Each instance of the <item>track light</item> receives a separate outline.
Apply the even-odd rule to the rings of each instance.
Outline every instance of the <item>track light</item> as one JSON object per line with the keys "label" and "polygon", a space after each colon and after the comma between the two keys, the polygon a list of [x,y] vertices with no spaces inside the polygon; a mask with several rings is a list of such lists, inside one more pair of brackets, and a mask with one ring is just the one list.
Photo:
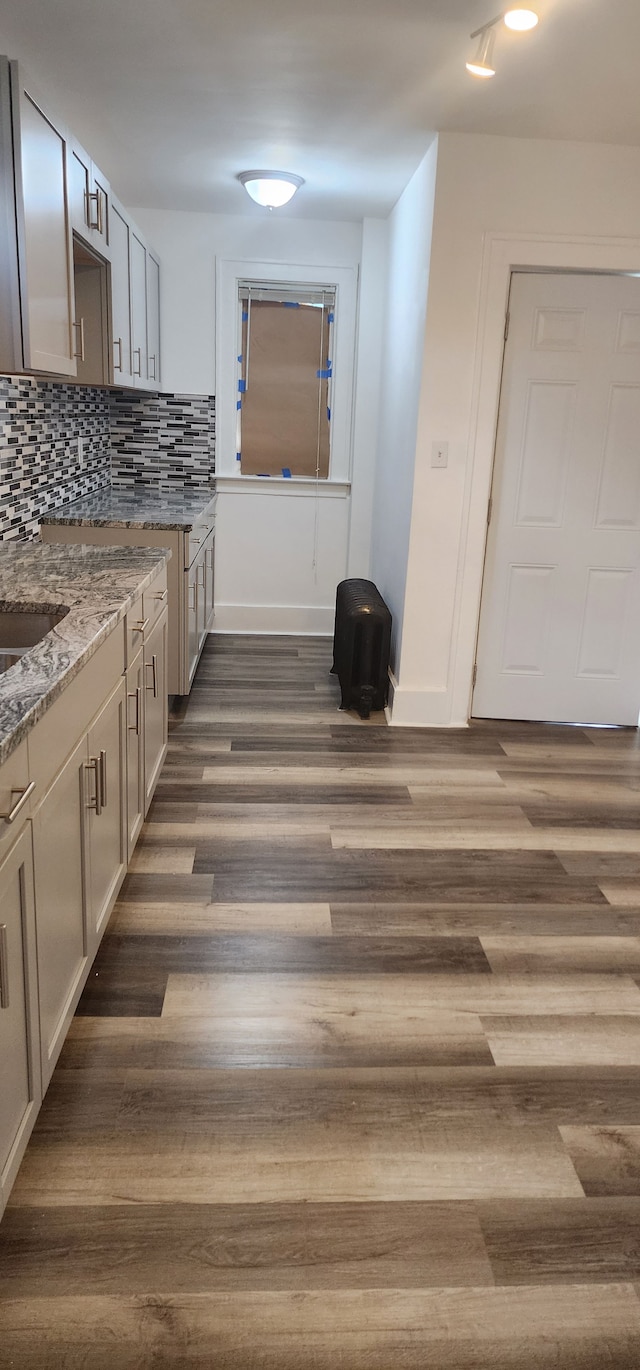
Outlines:
{"label": "track light", "polygon": [[529,9],[516,8],[506,11],[504,17],[504,22],[507,27],[516,31],[527,31],[535,27],[539,22],[537,13]]}
{"label": "track light", "polygon": [[538,22],[538,16],[533,10],[517,7],[508,10],[474,31],[471,35],[472,39],[479,38],[478,50],[473,60],[466,63],[466,69],[475,76],[485,78],[495,75],[493,64],[493,51],[496,33],[496,26],[502,22],[513,31],[523,32],[534,28]]}
{"label": "track light", "polygon": [[478,49],[473,61],[465,63],[467,70],[472,74],[479,77],[487,78],[495,75],[495,70],[492,65],[492,57],[495,40],[495,29],[491,27],[483,31],[480,38]]}

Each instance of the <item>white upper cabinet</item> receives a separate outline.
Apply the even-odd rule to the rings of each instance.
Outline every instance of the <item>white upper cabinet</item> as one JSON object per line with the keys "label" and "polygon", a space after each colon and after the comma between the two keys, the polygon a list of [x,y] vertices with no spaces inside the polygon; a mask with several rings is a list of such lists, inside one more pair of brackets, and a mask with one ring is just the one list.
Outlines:
{"label": "white upper cabinet", "polygon": [[146,261],[147,315],[148,379],[151,387],[159,388],[160,380],[160,263],[151,250],[147,248]]}
{"label": "white upper cabinet", "polygon": [[[57,122],[52,121],[29,87],[23,84],[17,64],[0,56],[0,373],[39,372],[88,382],[158,389],[160,380],[159,261],[110,190],[109,184],[80,143]],[[82,298],[76,319],[76,304],[81,286]],[[93,291],[87,289],[90,270]],[[87,350],[95,357],[90,365]]]}
{"label": "white upper cabinet", "polygon": [[20,168],[22,183],[22,228],[24,244],[23,273],[23,341],[25,369],[74,376],[76,372],[73,301],[73,270],[70,229],[67,211],[67,145],[65,136],[52,123],[27,92],[20,89]]}
{"label": "white upper cabinet", "polygon": [[70,216],[72,229],[95,250],[105,257],[109,257],[110,239],[110,189],[107,181],[89,155],[73,136],[69,143],[68,175]]}
{"label": "white upper cabinet", "polygon": [[116,200],[112,196],[110,207],[111,286],[113,366],[113,383],[127,386],[133,384],[131,285],[130,244],[131,231],[128,216]]}

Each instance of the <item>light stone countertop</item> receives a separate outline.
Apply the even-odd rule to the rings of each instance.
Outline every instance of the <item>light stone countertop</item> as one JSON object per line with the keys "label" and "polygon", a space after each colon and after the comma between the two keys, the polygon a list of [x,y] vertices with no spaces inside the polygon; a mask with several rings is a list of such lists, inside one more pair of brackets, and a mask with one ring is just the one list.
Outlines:
{"label": "light stone countertop", "polygon": [[174,491],[142,489],[126,489],[107,486],[66,505],[61,506],[41,518],[41,524],[104,527],[141,528],[155,530],[174,529],[190,531],[216,495],[213,487],[179,487]]}
{"label": "light stone countertop", "polygon": [[69,611],[60,623],[12,667],[0,675],[0,764],[5,760],[104,641],[172,554],[163,548],[98,547],[9,541],[0,544],[0,609],[50,613],[67,607]]}

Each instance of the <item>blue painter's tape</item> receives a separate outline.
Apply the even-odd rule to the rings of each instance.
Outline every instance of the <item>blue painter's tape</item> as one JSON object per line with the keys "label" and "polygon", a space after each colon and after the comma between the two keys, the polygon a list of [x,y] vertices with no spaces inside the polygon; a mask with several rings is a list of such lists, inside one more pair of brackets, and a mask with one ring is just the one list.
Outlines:
{"label": "blue painter's tape", "polygon": [[332,372],[330,367],[323,369],[317,370],[316,374],[317,378],[324,379],[328,379],[332,377]]}
{"label": "blue painter's tape", "polygon": [[332,367],[332,363],[331,359],[327,359],[327,366],[330,370]]}
{"label": "blue painter's tape", "polygon": [[331,419],[331,411],[330,407],[327,407],[327,418],[329,422]]}
{"label": "blue painter's tape", "polygon": [[240,462],[241,460],[241,452],[237,452],[236,455],[236,461]]}
{"label": "blue painter's tape", "polygon": [[295,302],[283,301],[284,307],[290,308],[294,308],[296,309],[300,307],[299,303]]}
{"label": "blue painter's tape", "polygon": [[238,362],[241,363],[243,359],[242,354],[239,354],[237,358]]}
{"label": "blue painter's tape", "polygon": [[246,380],[242,379],[238,381],[238,389],[239,393],[244,394],[246,391]]}
{"label": "blue painter's tape", "polygon": [[291,472],[290,468],[286,467],[282,469],[282,476],[285,478],[291,478]]}
{"label": "blue painter's tape", "polygon": [[240,411],[242,407],[242,402],[243,401],[239,400],[237,402],[237,411]]}
{"label": "blue painter's tape", "polygon": [[334,322],[334,317],[335,317],[333,312],[328,313],[328,320],[329,324]]}
{"label": "blue painter's tape", "polygon": [[261,478],[270,478],[270,473],[257,473],[260,479]]}
{"label": "blue painter's tape", "polygon": [[243,310],[242,314],[241,319],[242,317],[242,322],[247,322],[248,320],[248,312]]}

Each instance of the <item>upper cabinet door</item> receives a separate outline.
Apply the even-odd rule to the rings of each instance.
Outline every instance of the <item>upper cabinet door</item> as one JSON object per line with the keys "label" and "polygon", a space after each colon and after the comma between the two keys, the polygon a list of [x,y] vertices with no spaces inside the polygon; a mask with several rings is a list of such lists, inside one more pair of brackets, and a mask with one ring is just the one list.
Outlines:
{"label": "upper cabinet door", "polygon": [[148,378],[151,387],[159,388],[161,378],[160,373],[160,267],[159,263],[150,250],[147,250],[147,322],[148,344]]}
{"label": "upper cabinet door", "polygon": [[132,385],[133,380],[131,321],[130,223],[124,211],[118,203],[112,198],[110,208],[111,261],[111,303],[113,356],[112,363],[114,384]]}
{"label": "upper cabinet door", "polygon": [[70,217],[72,229],[88,244],[103,256],[109,256],[110,234],[110,189],[107,181],[91,158],[74,137],[69,142],[68,176]]}
{"label": "upper cabinet door", "polygon": [[73,316],[73,270],[70,226],[67,213],[67,141],[24,90],[20,100],[21,130],[21,158],[26,288],[26,319],[29,335],[24,339],[25,367],[72,377],[76,374]]}
{"label": "upper cabinet door", "polygon": [[145,387],[148,379],[148,334],[147,311],[147,249],[133,228],[130,234],[131,294],[133,368],[134,384]]}

